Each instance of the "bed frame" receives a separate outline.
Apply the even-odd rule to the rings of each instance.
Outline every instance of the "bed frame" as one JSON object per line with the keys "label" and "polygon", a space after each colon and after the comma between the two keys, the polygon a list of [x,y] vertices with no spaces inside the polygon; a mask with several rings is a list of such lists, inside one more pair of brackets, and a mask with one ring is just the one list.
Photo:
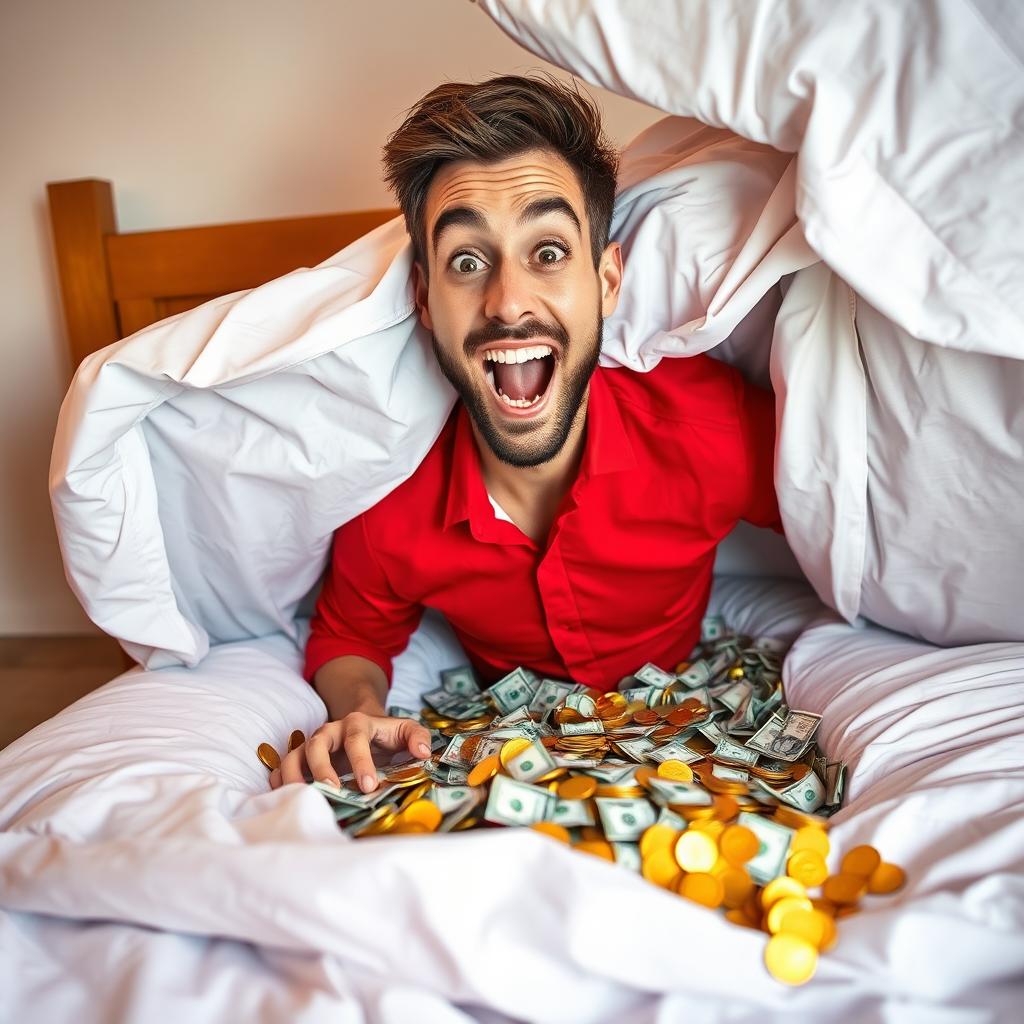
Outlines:
{"label": "bed frame", "polygon": [[399,214],[394,208],[138,232],[122,233],[117,230],[113,189],[109,181],[90,178],[47,184],[50,217],[72,372],[87,355],[166,317],[194,307],[216,296],[254,287],[299,268],[315,266],[383,222]]}
{"label": "bed frame", "polygon": [[[257,286],[300,267],[313,267],[382,223],[399,214],[395,208],[138,232],[122,233],[117,230],[113,189],[109,181],[90,178],[47,183],[49,211],[72,373],[86,356],[159,320],[199,305],[214,297]],[[126,670],[136,662],[122,651]]]}

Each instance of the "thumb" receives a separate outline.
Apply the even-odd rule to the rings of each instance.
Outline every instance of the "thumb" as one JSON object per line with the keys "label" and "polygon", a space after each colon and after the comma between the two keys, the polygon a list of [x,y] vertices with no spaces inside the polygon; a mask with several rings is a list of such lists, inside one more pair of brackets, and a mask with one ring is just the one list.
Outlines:
{"label": "thumb", "polygon": [[417,758],[428,758],[431,752],[430,732],[422,725],[412,719],[387,717],[379,719],[375,739],[383,746],[392,751],[406,748]]}

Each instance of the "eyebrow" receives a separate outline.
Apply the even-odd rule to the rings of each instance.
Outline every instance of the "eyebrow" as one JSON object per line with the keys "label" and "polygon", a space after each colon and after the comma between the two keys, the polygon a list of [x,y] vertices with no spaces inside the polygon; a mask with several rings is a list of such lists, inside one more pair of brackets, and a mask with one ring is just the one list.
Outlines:
{"label": "eyebrow", "polygon": [[[463,226],[483,230],[487,227],[486,219],[481,212],[470,206],[457,206],[446,209],[438,218],[432,230],[432,244],[435,255],[442,233],[453,226]],[[580,219],[569,202],[560,196],[551,196],[533,200],[523,209],[516,222],[518,226],[551,213],[561,213],[572,221],[581,236],[582,230]]]}

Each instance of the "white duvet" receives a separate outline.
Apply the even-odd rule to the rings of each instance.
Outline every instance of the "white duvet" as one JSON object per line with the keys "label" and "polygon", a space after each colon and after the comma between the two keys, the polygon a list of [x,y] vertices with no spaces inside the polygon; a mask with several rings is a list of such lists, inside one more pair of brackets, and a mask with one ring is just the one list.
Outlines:
{"label": "white duvet", "polygon": [[[254,747],[320,723],[324,705],[298,675],[308,607],[336,527],[381,498],[413,472],[439,432],[454,399],[411,312],[408,239],[396,220],[326,262],[166,320],[85,360],[61,409],[50,486],[68,579],[89,615],[143,663],[0,752],[0,1009],[11,1020],[511,1020],[640,1022],[765,1020],[970,1022],[1019,1019],[1024,989],[1024,726],[1024,546],[1022,542],[1022,130],[1021,21],[1013,4],[944,1],[912,6],[887,3],[480,0],[480,7],[517,41],[585,79],[650,102],[671,114],[627,146],[613,226],[628,267],[619,309],[607,323],[602,362],[649,370],[659,359],[709,351],[776,389],[779,423],[775,480],[789,543],[809,584],[720,576],[714,598],[737,628],[797,639],[784,672],[790,702],[823,713],[822,744],[851,765],[847,805],[835,820],[834,850],[870,840],[908,871],[908,888],[845,920],[813,983],[791,993],[762,969],[762,940],[621,870],[522,831],[348,842],[319,795],[296,786],[270,793]],[[461,655],[430,615],[401,660],[400,686],[419,689]],[[722,569],[760,573],[779,567],[749,545],[734,547]]]}

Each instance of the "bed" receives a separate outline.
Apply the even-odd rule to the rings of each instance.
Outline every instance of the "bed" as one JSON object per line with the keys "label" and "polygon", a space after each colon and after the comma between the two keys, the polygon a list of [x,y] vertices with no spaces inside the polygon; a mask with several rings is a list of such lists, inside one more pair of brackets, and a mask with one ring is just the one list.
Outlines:
{"label": "bed", "polygon": [[[323,721],[324,705],[298,674],[310,608],[334,528],[396,487],[422,460],[454,400],[410,314],[408,238],[390,210],[334,221],[317,244],[296,241],[285,265],[257,264],[238,277],[205,276],[133,289],[118,283],[111,255],[140,241],[116,238],[101,184],[80,185],[93,196],[92,262],[62,244],[56,200],[54,221],[71,341],[82,361],[61,412],[50,485],[69,582],[92,619],[118,640],[136,665],[0,752],[0,971],[11,1020],[262,1020],[643,1022],[685,1020],[1017,1021],[1024,984],[1024,628],[1020,614],[1021,374],[1020,181],[1004,169],[1019,153],[1016,36],[997,9],[938,2],[917,26],[870,2],[817,20],[809,4],[649,4],[638,8],[572,0],[479,0],[483,13],[525,47],[589,80],[654,104],[668,115],[626,147],[613,229],[636,273],[607,332],[602,361],[642,372],[660,360],[708,350],[775,388],[779,420],[776,482],[791,553],[741,537],[718,566],[711,606],[736,629],[792,643],[783,678],[790,703],[823,714],[821,746],[850,766],[845,806],[833,819],[833,851],[870,841],[908,872],[906,888],[840,923],[839,940],[810,984],[791,991],[762,967],[763,937],[655,888],[625,869],[577,854],[526,830],[348,841],[319,793],[297,786],[271,792],[254,748]],[[395,666],[396,694],[410,701],[463,656],[444,621],[429,613]],[[985,204],[970,203],[962,163],[992,165]],[[69,282],[78,273],[95,284],[76,335]],[[971,152],[941,146],[949,121],[974,133]],[[205,253],[226,227],[184,231]],[[174,251],[170,233],[147,240],[158,265]],[[247,224],[246,243],[294,227]],[[841,63],[836,55],[870,51],[885,59]],[[902,118],[890,116],[897,84]]]}

